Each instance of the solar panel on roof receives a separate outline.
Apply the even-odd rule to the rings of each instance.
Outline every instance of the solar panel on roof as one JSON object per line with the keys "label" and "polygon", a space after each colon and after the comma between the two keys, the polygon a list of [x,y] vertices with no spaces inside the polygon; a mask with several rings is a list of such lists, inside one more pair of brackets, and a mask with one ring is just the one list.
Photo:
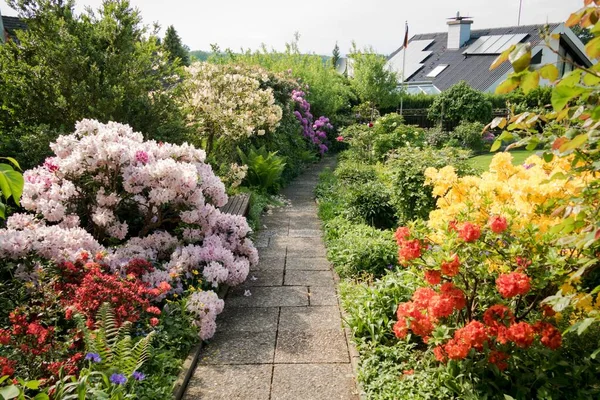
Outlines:
{"label": "solar panel on roof", "polygon": [[479,38],[464,51],[463,54],[499,54],[514,44],[518,43],[528,36],[528,34],[508,34],[506,35],[497,35],[483,36]]}
{"label": "solar panel on roof", "polygon": [[[426,59],[431,53],[431,51],[423,51],[433,42],[433,38],[429,40],[419,40],[411,41],[406,49],[403,49],[388,61],[388,68],[398,73],[399,78],[403,76],[405,81],[408,79],[423,67],[422,61]],[[406,51],[405,71],[403,71],[403,63],[404,51]]]}

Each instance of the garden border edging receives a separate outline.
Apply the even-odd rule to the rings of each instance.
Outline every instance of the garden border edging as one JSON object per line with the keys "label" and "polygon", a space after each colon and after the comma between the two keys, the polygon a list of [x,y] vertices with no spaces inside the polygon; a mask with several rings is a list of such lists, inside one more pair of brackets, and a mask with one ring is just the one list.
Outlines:
{"label": "garden border edging", "polygon": [[[174,387],[173,392],[175,400],[181,400],[194,373],[201,352],[204,347],[205,343],[204,341],[200,341],[197,345],[193,347],[183,363],[182,368],[176,381]],[[224,285],[218,293],[218,297],[221,299],[225,298],[230,288],[228,285]]]}

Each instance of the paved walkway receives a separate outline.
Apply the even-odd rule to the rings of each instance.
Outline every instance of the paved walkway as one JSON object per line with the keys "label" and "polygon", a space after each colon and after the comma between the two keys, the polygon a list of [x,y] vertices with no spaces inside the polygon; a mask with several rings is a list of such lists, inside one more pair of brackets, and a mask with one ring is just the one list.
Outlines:
{"label": "paved walkway", "polygon": [[185,399],[315,400],[358,399],[354,381],[347,338],[342,323],[333,274],[327,261],[313,194],[320,170],[334,160],[326,159],[294,181],[283,193],[291,202],[291,206],[278,209],[263,218],[263,228],[257,241],[261,258],[258,268],[250,272],[248,280],[243,286],[231,290],[226,299],[225,311],[218,318],[216,336],[204,349],[193,377],[188,387]]}

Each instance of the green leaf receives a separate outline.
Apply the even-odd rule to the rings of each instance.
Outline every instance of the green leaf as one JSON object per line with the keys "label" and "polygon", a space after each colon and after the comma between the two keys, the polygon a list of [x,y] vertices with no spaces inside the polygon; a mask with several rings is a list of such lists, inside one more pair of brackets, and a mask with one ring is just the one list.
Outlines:
{"label": "green leaf", "polygon": [[515,400],[512,396],[505,394],[504,395],[505,400]]}
{"label": "green leaf", "polygon": [[47,394],[43,393],[38,393],[34,398],[34,400],[49,400],[49,396]]}
{"label": "green leaf", "polygon": [[527,151],[534,151],[539,143],[539,139],[535,137],[531,138],[526,148]]}
{"label": "green leaf", "polygon": [[548,64],[541,68],[540,68],[539,72],[542,78],[549,80],[551,82],[553,82],[557,80],[559,73],[559,72],[556,66],[552,64]]}
{"label": "green leaf", "polygon": [[600,36],[598,36],[586,44],[585,47],[586,52],[590,58],[595,59],[599,57],[600,57]]}
{"label": "green leaf", "polygon": [[588,141],[588,135],[589,134],[585,133],[577,136],[571,140],[563,144],[559,149],[560,152],[564,152],[569,150],[573,150],[579,147]]}
{"label": "green leaf", "polygon": [[568,103],[571,100],[583,93],[584,90],[582,88],[570,86],[556,86],[552,92],[551,102],[553,107],[555,111],[561,111]]}
{"label": "green leaf", "polygon": [[24,384],[25,387],[29,389],[36,390],[39,388],[40,382],[36,380],[32,380],[34,381],[29,381]]}
{"label": "green leaf", "polygon": [[1,200],[0,202],[0,218],[5,219],[6,217],[6,206]]}
{"label": "green leaf", "polygon": [[539,86],[539,82],[540,74],[536,70],[525,75],[522,79],[521,84],[521,88],[525,94],[527,94]]}
{"label": "green leaf", "polygon": [[594,86],[599,84],[600,82],[600,77],[590,73],[586,73],[584,76],[583,81],[585,85],[590,86]]}
{"label": "green leaf", "polygon": [[520,76],[509,76],[506,80],[499,85],[498,86],[495,90],[496,95],[497,94],[504,94],[508,93],[512,91],[518,87],[520,83]]}
{"label": "green leaf", "polygon": [[490,152],[494,152],[498,150],[500,147],[502,143],[502,141],[500,140],[496,140],[492,145],[490,151]]}
{"label": "green leaf", "polygon": [[0,190],[7,200],[11,195],[16,204],[20,206],[19,200],[22,194],[24,184],[24,180],[22,174],[16,171],[12,170],[9,170],[0,169]]}
{"label": "green leaf", "polygon": [[552,161],[554,157],[554,154],[549,152],[545,152],[543,155],[543,157],[544,161],[548,163]]}
{"label": "green leaf", "polygon": [[531,47],[529,43],[525,43],[516,45],[514,50],[510,53],[508,58],[513,66],[514,71],[518,73],[525,70],[529,67],[531,60]]}
{"label": "green leaf", "polygon": [[496,68],[504,62],[508,60],[509,55],[514,49],[516,45],[513,45],[499,55],[490,66],[490,70],[492,70]]}
{"label": "green leaf", "polygon": [[11,157],[0,157],[0,159],[4,159],[7,160],[17,167],[20,171],[21,169],[21,168],[19,164],[16,159],[15,159]]}
{"label": "green leaf", "polygon": [[578,335],[581,335],[592,323],[596,322],[596,319],[594,318],[585,318],[579,325],[577,331]]}
{"label": "green leaf", "polygon": [[15,398],[20,395],[20,390],[14,385],[9,385],[11,386],[7,386],[0,388],[0,396],[2,396],[5,400],[9,400]]}

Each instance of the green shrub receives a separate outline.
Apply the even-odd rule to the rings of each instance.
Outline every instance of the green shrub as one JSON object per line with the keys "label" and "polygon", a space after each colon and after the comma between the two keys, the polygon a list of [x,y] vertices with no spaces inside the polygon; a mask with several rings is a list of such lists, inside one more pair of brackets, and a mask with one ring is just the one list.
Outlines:
{"label": "green shrub", "polygon": [[375,166],[352,160],[346,160],[339,163],[333,174],[342,184],[346,185],[361,184],[376,180],[377,178],[377,170]]}
{"label": "green shrub", "polygon": [[437,121],[443,120],[445,122],[452,124],[457,124],[463,121],[488,123],[492,118],[492,104],[483,93],[471,88],[466,82],[461,81],[439,95],[437,95],[433,103],[429,109],[428,115],[429,119]]}
{"label": "green shrub", "polygon": [[455,167],[459,175],[471,174],[476,172],[468,165],[469,152],[452,148],[446,148],[439,150],[428,148],[418,150],[405,148],[398,150],[397,154],[386,163],[388,177],[392,189],[391,202],[396,209],[397,215],[401,223],[420,218],[427,219],[430,211],[435,207],[435,200],[433,196],[431,187],[424,185],[425,181],[424,171],[429,167],[441,168],[450,165]]}
{"label": "green shrub", "polygon": [[483,135],[484,124],[480,122],[461,122],[454,130],[450,136],[457,141],[460,147],[478,152],[483,150],[484,146]]}
{"label": "green shrub", "polygon": [[341,277],[346,277],[365,274],[382,275],[388,267],[397,265],[397,246],[394,240],[392,231],[382,231],[364,224],[355,224],[341,217],[337,217],[325,223],[326,236],[328,244],[328,258],[332,263]]}
{"label": "green shrub", "polygon": [[247,176],[244,180],[249,186],[260,189],[266,192],[278,190],[281,176],[285,167],[285,163],[282,157],[277,156],[277,152],[268,152],[264,146],[258,149],[251,147],[246,155],[238,147],[238,154],[243,164],[248,166]]}
{"label": "green shrub", "polygon": [[439,127],[433,127],[435,128],[430,128],[426,130],[425,137],[425,143],[429,146],[435,148],[441,148],[447,145],[451,138],[451,136],[449,132],[443,130]]}
{"label": "green shrub", "polygon": [[343,198],[345,213],[347,219],[354,222],[363,223],[379,229],[388,229],[396,226],[397,219],[395,215],[395,210],[390,201],[390,194],[388,188],[382,183],[378,181],[372,181],[364,183],[356,184],[348,187],[344,194]]}

